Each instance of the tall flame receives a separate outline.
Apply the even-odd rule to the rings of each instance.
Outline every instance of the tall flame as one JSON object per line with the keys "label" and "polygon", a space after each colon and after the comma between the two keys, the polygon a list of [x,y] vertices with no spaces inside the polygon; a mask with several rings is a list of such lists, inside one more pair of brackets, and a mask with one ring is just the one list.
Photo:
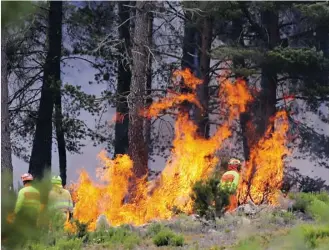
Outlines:
{"label": "tall flame", "polygon": [[284,111],[280,111],[270,120],[275,121],[275,128],[274,132],[271,124],[267,129],[265,135],[251,151],[250,156],[250,160],[246,163],[245,173],[243,177],[243,182],[240,186],[239,193],[240,201],[244,202],[248,199],[251,199],[255,204],[259,204],[265,202],[276,205],[278,192],[281,186],[283,178],[284,166],[283,157],[289,153],[286,146],[287,142],[286,134],[289,128],[288,124],[287,113]]}
{"label": "tall flame", "polygon": [[[186,114],[178,114],[175,126],[175,137],[170,157],[159,178],[151,183],[141,180],[136,184],[137,196],[132,200],[125,203],[125,197],[128,191],[129,178],[133,176],[132,169],[133,163],[128,155],[121,155],[111,161],[103,150],[98,156],[104,168],[98,170],[98,178],[104,184],[96,184],[92,183],[86,172],[82,172],[75,188],[75,202],[74,217],[82,222],[90,222],[89,230],[94,230],[97,218],[101,214],[105,214],[111,225],[117,225],[128,223],[139,225],[154,219],[167,219],[173,216],[172,209],[176,207],[186,213],[191,213],[193,204],[190,195],[193,185],[197,181],[207,178],[219,160],[215,155],[216,151],[221,148],[223,141],[230,136],[229,122],[236,118],[240,113],[245,111],[245,106],[252,98],[247,88],[246,83],[240,80],[233,84],[227,80],[220,86],[220,94],[224,94],[225,105],[229,111],[229,119],[220,126],[211,138],[205,139],[197,135],[197,126],[190,120]],[[186,100],[198,105],[196,93],[173,95],[153,103],[143,114],[149,117],[158,115],[161,111],[174,106]],[[174,72],[174,76],[184,78],[184,82],[190,89],[195,90],[197,85],[203,82],[195,77],[187,70]]]}

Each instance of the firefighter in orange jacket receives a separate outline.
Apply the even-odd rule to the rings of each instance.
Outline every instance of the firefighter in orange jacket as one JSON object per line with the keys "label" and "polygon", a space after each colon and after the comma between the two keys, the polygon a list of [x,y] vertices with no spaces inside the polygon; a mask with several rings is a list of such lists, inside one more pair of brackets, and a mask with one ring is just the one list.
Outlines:
{"label": "firefighter in orange jacket", "polygon": [[234,210],[237,206],[238,201],[236,192],[237,192],[240,177],[241,165],[241,161],[237,159],[233,158],[229,160],[228,165],[228,171],[224,173],[221,179],[220,186],[220,188],[227,191],[230,195],[229,199],[230,203],[228,207],[227,206],[226,211]]}

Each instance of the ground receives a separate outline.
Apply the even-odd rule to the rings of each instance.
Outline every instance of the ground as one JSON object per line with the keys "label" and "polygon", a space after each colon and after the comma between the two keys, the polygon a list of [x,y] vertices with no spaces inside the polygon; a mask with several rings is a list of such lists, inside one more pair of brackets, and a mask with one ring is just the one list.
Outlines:
{"label": "ground", "polygon": [[[176,233],[183,235],[185,244],[179,247],[171,246],[167,246],[157,247],[147,235],[148,225],[141,227],[134,227],[132,230],[138,233],[142,239],[141,243],[132,249],[150,249],[215,249],[233,249],[240,240],[256,235],[264,239],[265,243],[269,239],[275,236],[282,236],[287,234],[291,228],[299,224],[309,223],[313,223],[313,220],[307,216],[299,212],[293,213],[278,209],[269,207],[257,213],[248,215],[244,214],[227,214],[214,222],[201,219],[195,216],[179,215],[174,219],[167,221],[155,222],[163,225],[169,228]],[[94,245],[83,248],[86,250],[109,249],[100,245]],[[118,249],[117,246],[112,249]]]}

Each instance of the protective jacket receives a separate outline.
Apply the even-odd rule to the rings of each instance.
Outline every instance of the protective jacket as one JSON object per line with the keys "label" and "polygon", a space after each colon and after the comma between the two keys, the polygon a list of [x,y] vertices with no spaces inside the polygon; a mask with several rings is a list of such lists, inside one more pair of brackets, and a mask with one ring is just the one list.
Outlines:
{"label": "protective jacket", "polygon": [[23,210],[25,211],[23,212],[33,211],[33,213],[37,212],[38,214],[40,211],[41,206],[40,199],[40,195],[39,191],[35,188],[31,186],[26,186],[21,189],[18,193],[18,195],[16,204],[14,212],[17,214]]}
{"label": "protective jacket", "polygon": [[55,210],[65,212],[63,213],[72,212],[73,210],[73,204],[72,200],[71,195],[68,190],[64,189],[61,185],[53,185],[53,187],[49,194],[49,207],[51,210]]}
{"label": "protective jacket", "polygon": [[234,170],[231,170],[224,173],[221,179],[221,184],[220,182],[221,188],[226,189],[231,193],[235,193],[237,189],[239,182],[239,180],[240,176],[238,172]]}

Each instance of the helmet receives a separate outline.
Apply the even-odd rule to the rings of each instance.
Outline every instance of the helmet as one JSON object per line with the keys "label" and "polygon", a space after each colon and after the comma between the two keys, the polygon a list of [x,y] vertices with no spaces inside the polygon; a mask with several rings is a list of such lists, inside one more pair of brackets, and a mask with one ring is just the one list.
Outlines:
{"label": "helmet", "polygon": [[231,158],[228,163],[228,165],[241,165],[241,164],[240,160],[233,158]]}
{"label": "helmet", "polygon": [[54,184],[62,185],[60,184],[62,184],[62,180],[60,176],[55,176],[51,179],[51,183]]}
{"label": "helmet", "polygon": [[21,176],[21,180],[24,182],[25,181],[32,181],[34,179],[32,175],[28,173],[26,173]]}

